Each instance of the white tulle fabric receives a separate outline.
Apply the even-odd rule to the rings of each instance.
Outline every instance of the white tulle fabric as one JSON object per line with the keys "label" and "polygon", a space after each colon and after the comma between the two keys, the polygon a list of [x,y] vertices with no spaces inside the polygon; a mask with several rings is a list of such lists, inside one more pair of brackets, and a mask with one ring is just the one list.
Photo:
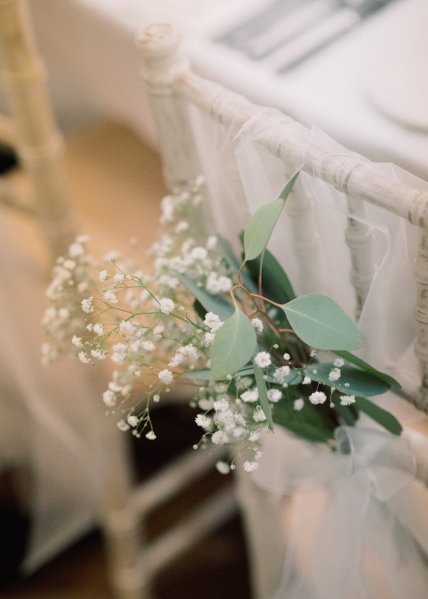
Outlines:
{"label": "white tulle fabric", "polygon": [[[428,493],[415,476],[415,455],[407,439],[397,439],[377,429],[369,419],[361,418],[357,429],[342,428],[337,431],[339,447],[346,447],[349,453],[331,452],[297,439],[281,428],[266,437],[260,467],[254,477],[255,482],[270,493],[283,497],[283,522],[278,522],[277,533],[283,535],[287,547],[279,586],[272,593],[273,599],[396,599],[409,595],[418,599],[426,597],[428,590],[426,563],[428,555]],[[373,236],[372,255],[374,274],[359,321],[365,340],[361,355],[379,368],[390,373],[403,383],[416,387],[420,376],[419,367],[412,348],[415,336],[414,306],[415,290],[412,274],[418,231],[403,220],[355,198],[352,202],[352,217],[370,228]],[[236,237],[250,215],[261,205],[276,198],[287,180],[304,163],[285,163],[272,155],[260,142],[273,134],[288,119],[278,112],[264,109],[242,128],[221,125],[192,107],[191,112],[200,159],[210,195],[212,216],[218,230],[237,246]],[[285,268],[298,294],[318,291],[330,295],[351,315],[355,314],[356,302],[350,279],[351,260],[344,238],[350,202],[344,194],[306,173],[301,173],[295,187],[294,197],[290,197],[269,247]],[[393,412],[405,424],[413,424],[426,418],[407,402],[390,393],[375,400]],[[306,145],[321,144],[333,154],[347,154],[345,150],[316,128],[307,135]],[[417,188],[428,189],[426,183],[392,165],[383,165],[388,177],[403,180]],[[428,446],[426,437],[408,432],[407,436],[426,450]],[[270,514],[260,513],[259,534],[263,534],[263,522]],[[418,465],[418,476],[426,476],[422,460]]]}
{"label": "white tulle fabric", "polygon": [[31,532],[23,571],[31,572],[47,561],[94,523],[97,511],[101,457],[97,434],[99,419],[104,417],[101,410],[96,414],[93,387],[77,364],[68,361],[49,369],[41,365],[41,344],[45,340],[41,325],[41,317],[46,306],[45,291],[48,282],[46,257],[42,251],[42,241],[34,228],[11,215],[3,214],[0,241],[0,315],[0,471],[9,468],[16,469],[24,475],[25,484],[24,505],[31,519]]}

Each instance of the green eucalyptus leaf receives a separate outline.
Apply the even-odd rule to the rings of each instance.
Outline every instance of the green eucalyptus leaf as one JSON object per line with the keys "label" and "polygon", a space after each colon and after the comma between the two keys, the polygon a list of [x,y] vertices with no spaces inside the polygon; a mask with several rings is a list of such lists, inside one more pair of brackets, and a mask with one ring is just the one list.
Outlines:
{"label": "green eucalyptus leaf", "polygon": [[182,377],[183,376],[188,379],[193,380],[199,380],[204,381],[213,380],[213,377],[210,369],[194,369],[183,373]]}
{"label": "green eucalyptus leaf", "polygon": [[204,307],[199,300],[195,299],[193,303],[193,307],[196,313],[202,321],[203,320],[204,320],[207,313],[207,311]]}
{"label": "green eucalyptus leaf", "polygon": [[[235,254],[233,249],[227,239],[226,239],[220,235],[217,235],[218,247],[223,257],[226,261],[232,270],[236,271],[236,274],[240,270],[241,264]],[[245,268],[241,270],[241,276],[243,283],[247,290],[253,292],[257,292],[257,285],[253,281],[251,277],[249,272]]]}
{"label": "green eucalyptus leaf", "polygon": [[334,410],[341,423],[347,426],[354,426],[358,420],[359,414],[358,410],[354,404],[347,406],[342,406],[341,404],[334,401],[335,399],[339,400],[339,396],[335,394],[333,397],[334,404]]}
{"label": "green eucalyptus leaf", "polygon": [[310,346],[318,349],[329,350],[349,350],[361,347],[363,340],[362,335],[356,324],[346,314],[338,304],[330,298],[321,294],[314,293],[300,297],[281,306],[297,336]]}
{"label": "green eucalyptus leaf", "polygon": [[401,384],[389,375],[378,370],[360,358],[346,351],[335,351],[334,353],[343,359],[355,365],[362,370],[371,374],[382,380],[386,383],[392,388],[400,388]]}
{"label": "green eucalyptus leaf", "polygon": [[334,438],[334,431],[338,423],[332,410],[328,409],[323,410],[321,406],[315,406],[305,399],[305,405],[301,411],[294,410],[294,400],[302,396],[298,389],[293,388],[288,391],[286,396],[278,403],[273,406],[273,421],[287,429],[302,438],[312,442],[325,442]]}
{"label": "green eucalyptus leaf", "polygon": [[217,245],[221,253],[231,268],[238,271],[240,267],[240,263],[233,250],[228,240],[221,235],[217,235]]}
{"label": "green eucalyptus leaf", "polygon": [[235,376],[243,377],[246,376],[250,376],[254,375],[254,368],[251,364],[251,366],[246,367],[235,372]]}
{"label": "green eucalyptus leaf", "polygon": [[[291,367],[289,376],[284,378],[284,382],[289,386],[293,386],[298,385],[302,382],[303,378],[302,374],[301,374],[300,370],[295,369]],[[273,376],[273,371],[274,373],[275,368],[270,367],[268,371],[268,382],[272,383],[280,387],[282,387],[278,383]]]}
{"label": "green eucalyptus leaf", "polygon": [[[278,303],[282,303],[290,301],[296,298],[296,295],[289,279],[282,267],[270,251],[265,250],[263,257],[262,280],[262,286],[263,294],[268,298]],[[257,283],[261,261],[260,256],[254,260],[247,263],[247,267],[254,281]]]}
{"label": "green eucalyptus leaf", "polygon": [[218,315],[223,320],[225,320],[233,314],[234,308],[224,297],[211,294],[204,289],[196,285],[189,277],[184,274],[178,274],[177,276],[186,288],[200,303],[207,312],[212,312]]}
{"label": "green eucalyptus leaf", "polygon": [[288,182],[278,198],[272,202],[264,205],[255,212],[250,219],[244,231],[244,255],[245,261],[253,260],[263,252],[269,240],[283,208],[286,200],[292,189],[299,173],[296,173]]}
{"label": "green eucalyptus leaf", "polygon": [[[343,366],[341,369],[341,377],[334,382],[329,380],[328,376],[330,372],[335,366],[331,363],[321,363],[312,365],[304,369],[304,373],[313,380],[334,388],[342,394],[367,397],[379,395],[384,393],[390,389],[390,385],[384,381],[369,373],[350,366]],[[344,386],[347,382],[348,386]]]}
{"label": "green eucalyptus leaf", "polygon": [[270,429],[273,430],[273,424],[271,408],[267,394],[267,390],[266,383],[264,379],[264,371],[254,363],[254,370],[255,378],[259,394],[259,398],[261,407],[266,418]]}
{"label": "green eucalyptus leaf", "polygon": [[245,366],[253,356],[255,352],[257,344],[257,339],[255,331],[250,321],[247,317],[241,310],[237,308],[232,316],[226,320],[216,334],[211,347],[211,371],[215,379],[223,379],[230,375],[234,374]]}
{"label": "green eucalyptus leaf", "polygon": [[391,433],[395,435],[400,435],[403,429],[398,420],[389,412],[380,407],[371,401],[364,397],[358,397],[356,401],[356,405],[359,410],[367,414],[371,418],[380,424],[384,428]]}

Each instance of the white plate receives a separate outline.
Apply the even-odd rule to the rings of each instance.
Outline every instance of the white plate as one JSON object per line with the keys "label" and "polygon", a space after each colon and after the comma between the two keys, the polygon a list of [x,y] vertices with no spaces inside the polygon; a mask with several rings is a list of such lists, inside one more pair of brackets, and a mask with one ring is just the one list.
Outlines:
{"label": "white plate", "polygon": [[413,129],[428,131],[428,0],[408,0],[397,4],[396,9],[389,12],[388,19],[383,22],[375,39],[370,40],[368,48],[367,65],[365,86],[369,99],[378,110],[391,119]]}

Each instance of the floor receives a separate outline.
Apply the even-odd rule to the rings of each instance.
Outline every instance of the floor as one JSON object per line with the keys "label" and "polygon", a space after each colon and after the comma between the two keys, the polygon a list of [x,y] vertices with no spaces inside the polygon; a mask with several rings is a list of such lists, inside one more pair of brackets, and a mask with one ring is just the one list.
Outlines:
{"label": "floor", "polygon": [[[250,599],[249,580],[245,544],[240,518],[237,514],[233,519],[166,568],[158,577],[154,589],[154,599]],[[110,590],[101,534],[95,530],[61,554],[53,561],[28,578],[21,578],[16,574],[0,589],[0,596],[9,599],[113,599]],[[198,433],[192,425],[193,412],[190,408],[174,406],[162,409],[157,416],[158,444],[156,448],[144,441],[133,441],[133,451],[136,465],[140,478],[144,478],[193,441]],[[171,504],[167,504],[155,512],[148,528],[149,536],[155,536],[170,520],[175,519],[198,502],[199,498],[214,486],[232,484],[232,480],[212,472],[208,477],[185,493]],[[172,421],[179,424],[180,433],[171,436]]]}

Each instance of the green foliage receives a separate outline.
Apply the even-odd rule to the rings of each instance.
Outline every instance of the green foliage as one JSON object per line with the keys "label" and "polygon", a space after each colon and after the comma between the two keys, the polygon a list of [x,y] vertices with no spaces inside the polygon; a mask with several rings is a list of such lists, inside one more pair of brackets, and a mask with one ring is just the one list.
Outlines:
{"label": "green foliage", "polygon": [[228,264],[233,270],[238,271],[240,267],[240,263],[227,239],[220,235],[217,235],[217,244],[220,251],[222,255]]}
{"label": "green foliage", "polygon": [[289,181],[281,193],[278,199],[264,205],[255,212],[250,219],[244,231],[244,253],[245,261],[253,260],[259,256],[265,249],[284,206],[285,202],[293,187],[299,173],[296,173]]}
{"label": "green foliage", "polygon": [[392,388],[400,388],[400,384],[392,377],[378,370],[360,358],[346,351],[335,351],[336,355],[349,362],[355,365],[362,370],[377,377],[377,378],[382,380]]}
{"label": "green foliage", "polygon": [[210,369],[193,369],[195,370],[190,370],[186,372],[181,375],[188,379],[198,381],[210,381],[214,380]]}
{"label": "green foliage", "polygon": [[[218,246],[225,260],[228,264],[231,269],[237,274],[240,269],[241,265],[232,248],[228,241],[220,235],[217,234]],[[246,289],[253,292],[257,292],[257,284],[255,284],[250,274],[245,267],[241,271],[241,276]],[[242,244],[243,242],[243,231],[239,237]]]}
{"label": "green foliage", "polygon": [[323,406],[314,406],[306,398],[304,408],[300,411],[294,410],[293,404],[295,399],[302,397],[301,390],[294,388],[288,390],[283,399],[273,407],[273,421],[278,424],[286,428],[303,439],[313,442],[326,442],[334,438],[334,431],[338,424],[335,414],[331,409],[326,410]]}
{"label": "green foliage", "polygon": [[332,408],[336,414],[341,424],[348,426],[354,426],[358,420],[359,414],[358,410],[354,404],[347,406],[341,406],[339,398],[339,394],[334,393],[332,399],[334,403],[334,408]]}
{"label": "green foliage", "polygon": [[267,394],[267,390],[266,383],[264,379],[264,373],[262,369],[256,365],[254,361],[254,370],[255,378],[259,394],[259,398],[261,407],[265,415],[270,429],[273,430],[273,422],[272,417],[271,408]]}
{"label": "green foliage", "polygon": [[310,346],[318,349],[329,350],[347,350],[359,348],[362,344],[362,336],[356,324],[345,313],[335,301],[324,295],[314,293],[297,298],[282,306],[287,317],[297,336]]}
{"label": "green foliage", "polygon": [[400,435],[403,429],[398,420],[389,412],[380,407],[371,401],[364,397],[357,397],[356,404],[359,410],[367,414],[371,418],[380,424],[384,428],[394,435]]}
{"label": "green foliage", "polygon": [[[341,369],[341,378],[333,382],[329,380],[328,376],[334,365],[331,363],[322,363],[313,365],[304,369],[304,373],[310,377],[311,379],[329,386],[333,387],[342,394],[368,397],[382,394],[389,390],[390,386],[386,382],[372,374],[350,366],[343,366]],[[348,386],[344,385],[348,382]]]}
{"label": "green foliage", "polygon": [[257,339],[255,331],[251,323],[245,314],[238,307],[232,316],[227,319],[216,334],[211,349],[211,370],[214,378],[222,380],[244,367],[254,355],[257,344]]}
{"label": "green foliage", "polygon": [[[226,300],[223,297],[211,294],[203,288],[197,286],[190,278],[183,274],[179,274],[178,276],[180,280],[187,289],[207,312],[212,312],[218,315],[223,320],[225,320],[233,314],[234,310],[233,306]],[[199,306],[194,306],[198,313],[202,313]]]}
{"label": "green foliage", "polygon": [[[296,298],[296,294],[286,273],[271,252],[266,249],[263,255],[262,284],[262,292],[268,298],[278,303],[283,303],[288,302]],[[259,257],[247,263],[247,267],[254,282],[258,282],[259,271],[261,263],[261,258]]]}

